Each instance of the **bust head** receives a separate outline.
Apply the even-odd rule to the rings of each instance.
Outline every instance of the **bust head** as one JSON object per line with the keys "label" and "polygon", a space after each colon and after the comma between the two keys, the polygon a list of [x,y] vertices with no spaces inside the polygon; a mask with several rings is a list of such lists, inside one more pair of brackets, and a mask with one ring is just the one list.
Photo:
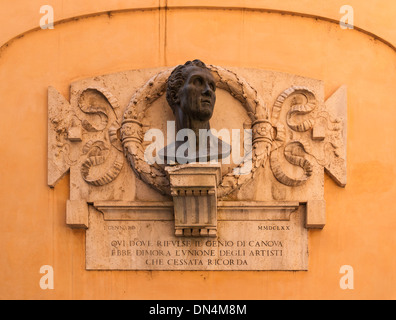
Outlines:
{"label": "bust head", "polygon": [[202,61],[198,60],[194,60],[186,63],[175,68],[168,80],[168,86],[166,98],[176,117],[176,123],[179,130],[185,128],[194,129],[194,126],[198,125],[198,127],[208,129],[208,122],[212,117],[216,100],[216,87],[214,78],[210,71]]}
{"label": "bust head", "polygon": [[[162,149],[159,153],[166,163],[168,160],[180,163],[197,162],[195,161],[203,162],[228,156],[230,152],[230,146],[211,134],[209,121],[212,117],[216,100],[216,87],[215,80],[211,72],[203,62],[199,60],[194,60],[186,63],[175,68],[168,79],[168,84],[166,96],[167,101],[174,113],[176,122],[176,133],[183,129],[188,129],[193,131],[195,135],[195,146],[190,145],[194,143],[186,136],[184,141],[176,141]],[[179,151],[185,148],[178,149],[188,141],[189,147],[193,147],[194,152],[191,155],[187,150],[180,156]],[[208,133],[201,142],[201,130]]]}

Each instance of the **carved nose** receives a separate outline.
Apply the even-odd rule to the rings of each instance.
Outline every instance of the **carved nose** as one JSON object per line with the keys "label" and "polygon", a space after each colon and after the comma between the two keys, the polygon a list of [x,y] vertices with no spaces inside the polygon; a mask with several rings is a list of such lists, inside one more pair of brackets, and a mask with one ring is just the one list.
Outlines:
{"label": "carved nose", "polygon": [[203,94],[207,96],[211,96],[212,95],[212,91],[209,85],[207,84],[206,83],[204,90],[203,89]]}

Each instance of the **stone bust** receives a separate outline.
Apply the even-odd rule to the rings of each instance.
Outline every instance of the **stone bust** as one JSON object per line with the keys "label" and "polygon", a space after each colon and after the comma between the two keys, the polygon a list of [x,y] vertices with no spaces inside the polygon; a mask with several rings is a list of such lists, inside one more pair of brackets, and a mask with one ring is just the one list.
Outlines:
{"label": "stone bust", "polygon": [[[226,157],[230,154],[231,146],[216,137],[210,131],[210,126],[209,121],[212,117],[216,101],[216,82],[209,68],[201,60],[187,61],[186,63],[175,68],[169,77],[166,98],[169,105],[174,113],[176,125],[176,133],[184,129],[188,129],[195,134],[195,154],[189,154],[185,151],[187,142],[193,143],[186,137],[184,141],[176,141],[160,151],[160,157],[163,158],[165,163],[172,161],[178,163],[201,162],[206,162],[215,159],[219,160]],[[202,141],[203,137],[207,139],[206,144]],[[184,145],[183,150],[181,153],[179,147]],[[207,132],[206,136],[202,136],[202,132]]]}

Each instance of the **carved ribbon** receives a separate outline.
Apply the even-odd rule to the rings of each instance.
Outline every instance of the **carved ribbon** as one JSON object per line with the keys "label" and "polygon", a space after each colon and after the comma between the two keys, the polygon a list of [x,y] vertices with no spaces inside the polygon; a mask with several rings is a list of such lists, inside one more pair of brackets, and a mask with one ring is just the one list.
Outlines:
{"label": "carved ribbon", "polygon": [[[105,130],[108,126],[108,122],[109,116],[107,112],[110,106],[115,116],[115,121],[108,130],[108,134],[111,146],[107,146],[103,140],[89,141],[83,148],[83,154],[88,156],[81,165],[81,173],[84,180],[88,183],[95,186],[102,186],[110,183],[116,179],[123,168],[124,160],[121,142],[117,136],[117,129],[119,126],[116,110],[119,106],[118,101],[107,89],[98,87],[88,87],[81,92],[78,100],[81,111],[85,114],[99,117],[100,121],[99,125],[94,124],[86,119],[82,119],[82,126],[89,132],[100,132]],[[94,167],[98,167],[103,166],[105,170],[96,169],[94,175],[92,172]],[[110,158],[114,158],[109,166]]]}
{"label": "carved ribbon", "polygon": [[92,168],[103,164],[106,162],[107,158],[106,154],[109,150],[104,146],[103,141],[94,141],[96,142],[89,141],[84,147],[84,151],[83,153],[88,155],[87,159],[82,163],[81,169],[81,173],[85,181],[90,184],[96,186],[102,186],[114,181],[119,174],[122,169],[124,161],[123,154],[117,151],[116,157],[109,169],[102,173],[97,176],[92,177],[90,174]]}
{"label": "carved ribbon", "polygon": [[[294,141],[288,142],[285,146],[286,135],[285,128],[279,122],[276,126],[277,131],[277,135],[271,151],[270,160],[270,167],[276,179],[283,184],[292,187],[301,186],[309,179],[313,172],[313,166],[306,156],[309,148],[307,144],[300,141]],[[293,96],[292,105],[286,116],[286,122],[290,129],[297,132],[305,132],[309,130],[314,126],[315,120],[311,118],[295,123],[292,116],[298,115],[300,116],[307,115],[314,111],[316,107],[316,98],[312,91],[304,87],[300,87],[294,86],[284,91],[277,99],[273,108],[272,118],[274,122],[279,121],[281,111],[286,99]],[[302,176],[298,178],[291,178],[283,171],[280,159],[280,149],[284,146],[283,154],[286,160],[291,164],[302,168],[303,172]]]}
{"label": "carved ribbon", "polygon": [[273,110],[272,118],[275,123],[279,120],[280,112],[286,99],[293,95],[294,96],[294,100],[290,109],[287,114],[286,119],[288,126],[293,130],[299,132],[305,132],[312,128],[314,124],[314,120],[311,118],[305,120],[298,123],[293,123],[293,116],[298,115],[307,115],[314,111],[316,107],[316,100],[315,96],[312,91],[304,87],[293,86],[282,93],[277,99],[274,105]]}
{"label": "carved ribbon", "polygon": [[270,161],[270,165],[273,173],[276,179],[283,184],[292,187],[300,186],[306,182],[313,173],[313,166],[305,156],[306,151],[304,145],[299,141],[292,141],[287,144],[284,149],[284,156],[286,160],[290,163],[303,169],[303,175],[299,178],[292,178],[285,174],[282,168],[279,157],[279,149],[271,153]]}

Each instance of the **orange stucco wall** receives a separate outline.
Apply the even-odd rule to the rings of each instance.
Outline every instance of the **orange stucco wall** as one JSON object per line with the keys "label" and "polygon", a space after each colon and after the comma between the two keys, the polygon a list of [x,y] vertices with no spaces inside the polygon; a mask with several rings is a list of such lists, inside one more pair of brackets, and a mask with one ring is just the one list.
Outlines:
{"label": "orange stucco wall", "polygon": [[[382,7],[373,7],[370,0],[349,1],[355,10],[356,30],[342,30],[336,22],[342,15],[338,12],[344,1],[241,1],[158,1],[47,1],[54,7],[56,24],[54,30],[41,30],[39,26],[41,1],[21,0],[0,4],[0,100],[1,104],[0,131],[0,298],[23,299],[396,299],[395,251],[396,245],[396,212],[393,205],[396,194],[396,113],[394,97],[396,82],[396,4],[393,0],[381,1]],[[65,222],[66,201],[69,197],[69,180],[68,175],[52,190],[47,185],[47,88],[54,85],[67,99],[69,84],[75,80],[125,70],[176,65],[196,57],[215,65],[268,69],[324,80],[327,98],[341,85],[348,85],[348,186],[344,189],[338,188],[330,178],[325,178],[325,197],[327,204],[327,225],[322,231],[309,231],[309,272],[89,272],[85,270],[85,232],[68,228]],[[42,290],[39,285],[42,265],[54,266],[55,290]],[[354,267],[355,290],[342,290],[339,284],[343,264]]]}

